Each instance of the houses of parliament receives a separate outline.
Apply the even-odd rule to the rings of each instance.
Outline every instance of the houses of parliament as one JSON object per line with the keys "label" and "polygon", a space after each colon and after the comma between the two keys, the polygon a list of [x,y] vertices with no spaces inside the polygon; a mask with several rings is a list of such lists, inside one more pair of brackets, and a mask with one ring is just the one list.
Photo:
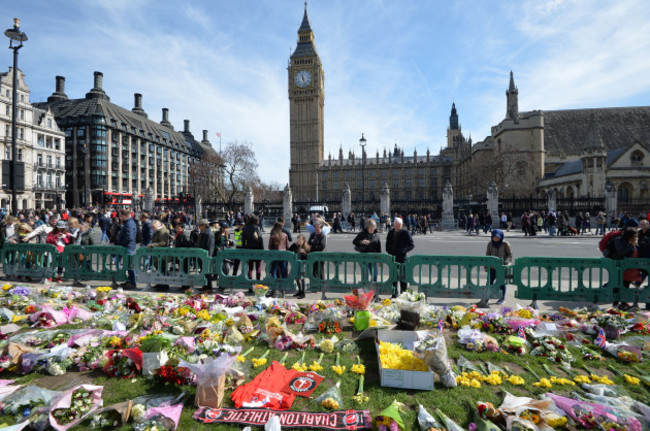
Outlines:
{"label": "houses of parliament", "polygon": [[340,147],[337,155],[324,157],[324,120],[325,84],[324,69],[316,49],[314,36],[305,6],[303,19],[299,28],[297,45],[290,58],[288,69],[288,94],[290,105],[290,185],[296,205],[305,207],[317,200],[337,209],[344,191],[349,184],[354,212],[364,208],[378,212],[380,190],[389,188],[392,211],[436,212],[441,205],[443,187],[449,182],[453,187],[455,197],[484,197],[489,183],[494,180],[502,197],[544,197],[552,191],[560,198],[570,198],[603,196],[606,183],[617,189],[619,205],[631,202],[649,200],[650,170],[650,106],[633,107],[519,111],[518,104],[519,91],[511,71],[505,95],[505,115],[503,120],[491,128],[490,135],[476,143],[462,135],[457,107],[452,103],[447,132],[447,144],[436,154],[406,153],[395,144],[394,148],[367,154],[364,148],[360,155]]}

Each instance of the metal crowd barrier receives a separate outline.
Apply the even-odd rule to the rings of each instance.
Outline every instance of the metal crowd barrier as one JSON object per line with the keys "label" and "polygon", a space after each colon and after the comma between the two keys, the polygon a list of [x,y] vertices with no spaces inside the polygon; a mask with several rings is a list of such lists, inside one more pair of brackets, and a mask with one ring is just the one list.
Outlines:
{"label": "metal crowd barrier", "polygon": [[614,299],[625,302],[642,303],[650,303],[650,285],[647,285],[645,288],[641,289],[631,285],[627,289],[624,285],[624,275],[627,270],[639,270],[644,283],[648,278],[648,274],[650,274],[650,259],[636,259],[624,259],[618,262],[619,273],[618,282],[619,287],[618,292],[614,292]]}
{"label": "metal crowd barrier", "polygon": [[6,276],[13,277],[23,277],[40,278],[42,282],[47,278],[53,277],[59,265],[59,254],[53,244],[4,244],[1,251],[3,270]]}
{"label": "metal crowd barrier", "polygon": [[195,248],[149,248],[143,247],[136,250],[135,255],[131,256],[132,266],[136,273],[136,282],[145,283],[149,286],[153,284],[160,284],[186,286],[206,286],[207,278],[211,273],[211,260],[206,250]]}
{"label": "metal crowd barrier", "polygon": [[[450,256],[428,255],[415,255],[408,257],[403,266],[403,279],[410,285],[417,285],[420,292],[424,292],[428,297],[457,298],[477,298],[485,301],[501,297],[499,287],[506,284],[506,267],[499,258],[492,256]],[[490,282],[490,271],[494,272],[494,281]]]}
{"label": "metal crowd barrier", "polygon": [[319,252],[306,255],[307,259],[305,263],[305,276],[310,282],[310,291],[321,291],[323,299],[327,291],[338,292],[348,292],[355,288],[372,288],[378,293],[392,293],[393,283],[399,281],[399,266],[391,255],[378,253],[353,253]]}
{"label": "metal crowd barrier", "polygon": [[[376,253],[346,253],[324,252],[309,254],[306,261],[299,260],[295,254],[287,251],[228,249],[219,252],[215,258],[210,258],[205,250],[194,248],[139,248],[133,256],[122,246],[67,246],[60,255],[51,244],[5,244],[0,252],[4,272],[7,277],[27,277],[44,279],[55,276],[58,267],[64,268],[66,278],[77,280],[125,281],[127,269],[134,268],[138,283],[189,286],[204,286],[209,278],[217,278],[219,287],[233,289],[249,289],[258,282],[283,293],[294,290],[294,280],[303,276],[309,283],[310,292],[321,291],[323,298],[327,292],[346,292],[358,287],[375,289],[379,293],[391,293],[394,282],[405,281],[431,297],[452,298],[474,298],[485,300],[499,297],[499,287],[509,281],[516,286],[515,296],[520,299],[541,300],[573,301],[607,303],[617,300],[628,302],[650,302],[650,288],[639,289],[637,285],[624,286],[625,271],[638,270],[647,277],[650,272],[650,259],[626,259],[619,261],[603,258],[519,257],[511,267],[504,266],[498,258],[489,256],[452,256],[418,255],[410,256],[404,264],[397,264],[391,255]],[[248,262],[259,261],[262,268],[260,280],[248,277]],[[490,282],[489,271],[494,271],[494,281]],[[280,270],[286,263],[286,272]],[[238,272],[232,272],[236,264]]]}
{"label": "metal crowd barrier", "polygon": [[[283,295],[288,291],[295,290],[294,280],[302,276],[302,264],[295,253],[287,251],[269,250],[225,249],[217,253],[213,260],[212,271],[217,277],[219,287],[229,289],[233,292],[235,288],[242,288],[251,289],[254,284],[263,284],[274,290],[279,291]],[[248,268],[249,262],[253,265],[252,278],[248,278]],[[256,279],[256,264],[260,264],[260,280]],[[286,264],[286,271],[281,269]]]}
{"label": "metal crowd barrier", "polygon": [[535,307],[538,300],[578,301],[598,303],[612,302],[614,288],[618,286],[619,274],[618,261],[602,258],[533,257],[517,258],[512,268],[513,278],[513,283],[517,286],[516,297],[520,299],[531,299]]}
{"label": "metal crowd barrier", "polygon": [[76,281],[83,280],[102,280],[115,282],[127,280],[126,270],[131,266],[131,256],[125,247],[108,245],[98,246],[67,245],[61,255],[61,265],[65,271],[65,277],[73,279]]}

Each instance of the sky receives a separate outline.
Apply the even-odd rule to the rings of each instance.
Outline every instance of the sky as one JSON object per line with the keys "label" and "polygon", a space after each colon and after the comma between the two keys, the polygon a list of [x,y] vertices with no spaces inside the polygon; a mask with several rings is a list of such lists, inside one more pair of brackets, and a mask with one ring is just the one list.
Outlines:
{"label": "sky", "polygon": [[[451,106],[455,102],[464,135],[479,143],[505,115],[509,73],[512,69],[519,92],[519,111],[650,105],[650,2],[646,0],[433,0],[425,1],[371,0],[310,0],[306,7],[325,74],[325,157],[338,157],[339,148],[360,154],[359,138],[365,133],[369,155],[397,145],[408,154],[436,153],[445,146]],[[230,142],[249,143],[255,152],[261,180],[282,186],[288,182],[289,146],[288,58],[295,48],[305,6],[303,0],[3,0],[0,16],[6,28],[12,27],[14,17],[21,18],[21,29],[29,38],[20,52],[19,67],[26,75],[32,102],[45,101],[55,90],[55,75],[65,76],[68,98],[81,98],[93,87],[93,71],[104,72],[103,87],[113,103],[132,109],[135,93],[143,94],[143,107],[153,121],[161,121],[163,106],[169,109],[169,120],[180,131],[186,118],[195,137],[201,139],[203,130],[209,130],[209,138],[216,150]],[[11,50],[0,51],[0,70],[8,70],[12,63]]]}

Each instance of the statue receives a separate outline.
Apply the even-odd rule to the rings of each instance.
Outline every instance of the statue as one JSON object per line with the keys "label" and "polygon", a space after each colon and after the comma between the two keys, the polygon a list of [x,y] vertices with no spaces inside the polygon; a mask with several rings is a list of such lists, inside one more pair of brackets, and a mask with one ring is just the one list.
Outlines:
{"label": "statue", "polygon": [[351,212],[351,192],[349,183],[346,183],[346,185],[343,191],[342,199],[341,204],[341,212],[344,217],[347,217]]}
{"label": "statue", "polygon": [[386,214],[390,215],[390,190],[386,181],[384,181],[381,188],[380,193],[380,214]]}
{"label": "statue", "polygon": [[441,227],[444,230],[453,230],[457,229],[457,224],[455,223],[453,211],[453,189],[451,184],[448,180],[443,190],[443,204],[442,202],[443,209]]}
{"label": "statue", "polygon": [[292,192],[288,183],[284,188],[283,199],[283,215],[285,222],[285,227],[291,231],[293,227],[291,220],[293,216],[292,201]]}
{"label": "statue", "polygon": [[253,193],[251,188],[250,185],[246,185],[245,192],[244,190],[245,195],[244,200],[244,214],[247,215],[252,215],[254,212],[254,202]]}
{"label": "statue", "polygon": [[487,192],[487,209],[493,221],[494,224],[496,220],[499,220],[499,215],[498,202],[499,198],[497,184],[493,181],[491,181],[488,187]]}
{"label": "statue", "polygon": [[611,180],[607,180],[605,187],[605,210],[608,218],[611,218],[612,216],[617,214],[617,190],[615,184]]}

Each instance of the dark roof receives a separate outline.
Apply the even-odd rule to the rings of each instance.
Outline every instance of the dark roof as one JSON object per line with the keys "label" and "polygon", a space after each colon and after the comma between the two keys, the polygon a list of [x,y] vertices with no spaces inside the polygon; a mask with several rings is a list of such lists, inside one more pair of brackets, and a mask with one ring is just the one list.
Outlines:
{"label": "dark roof", "polygon": [[590,128],[596,127],[597,134],[601,138],[606,149],[610,151],[620,148],[627,147],[636,141],[650,142],[650,106],[636,107],[608,108],[544,111],[544,141],[545,149],[548,153],[555,154],[561,153],[578,155],[590,144],[587,139],[590,135]]}
{"label": "dark roof", "polygon": [[183,151],[193,153],[197,153],[198,147],[187,140],[183,134],[119,106],[103,98],[93,98],[77,99],[35,103],[34,106],[43,109],[50,108],[61,128],[65,126],[59,122],[66,118],[98,115],[103,116],[106,120],[107,125],[110,125],[111,120],[115,120],[119,129],[125,124],[129,133],[135,128],[137,134],[141,135],[142,130],[145,139],[149,139],[149,133],[154,137],[159,137],[161,144],[166,137],[170,147]]}
{"label": "dark roof", "polygon": [[306,33],[310,35],[313,33],[311,27],[308,17],[307,13],[306,4],[303,19],[300,27],[298,31],[298,43],[295,50],[291,56],[291,58],[304,57],[309,57],[318,56],[313,40],[312,41],[313,37],[300,37]]}
{"label": "dark roof", "polygon": [[[569,175],[581,173],[582,171],[582,160],[578,159],[580,160],[576,160],[562,164],[554,173],[544,177],[549,178],[556,178]],[[619,148],[612,151],[607,152],[606,163],[607,166],[609,166],[628,148]]]}

